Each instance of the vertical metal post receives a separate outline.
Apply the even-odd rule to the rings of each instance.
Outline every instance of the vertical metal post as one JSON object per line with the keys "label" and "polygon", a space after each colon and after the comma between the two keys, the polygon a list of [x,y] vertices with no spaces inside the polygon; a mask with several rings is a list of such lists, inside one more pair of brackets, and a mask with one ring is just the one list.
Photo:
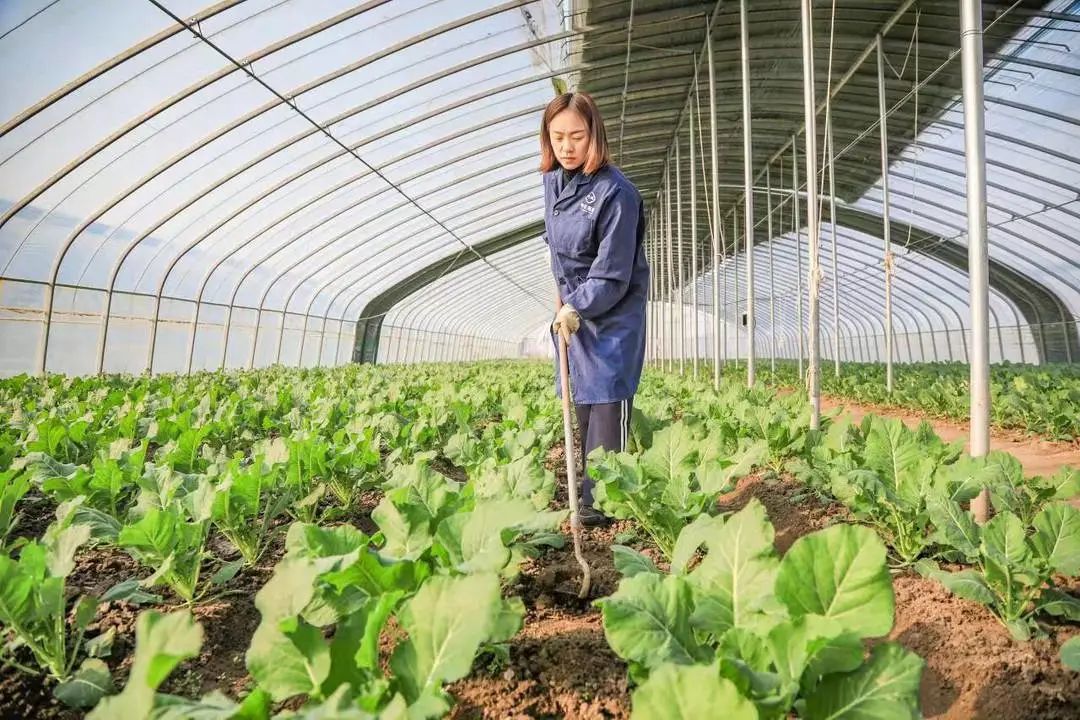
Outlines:
{"label": "vertical metal post", "polygon": [[[692,375],[694,380],[698,380],[699,364],[699,322],[697,296],[698,261],[697,244],[697,215],[696,192],[697,164],[695,136],[695,111],[692,103],[689,114],[690,150],[690,224],[691,258],[691,270],[690,279],[692,310],[691,314],[692,326],[691,338],[692,346]],[[695,68],[694,83],[694,99],[696,100],[698,91],[697,74]],[[697,67],[696,54],[694,66]]]}
{"label": "vertical metal post", "polygon": [[815,70],[814,66],[812,0],[801,0],[803,66],[803,85],[805,128],[805,154],[807,185],[808,247],[809,259],[808,280],[809,302],[809,376],[807,380],[809,401],[811,409],[810,428],[816,431],[820,425],[820,381],[819,362],[820,358],[819,295],[820,278],[819,259],[819,244],[818,189],[817,172]]}
{"label": "vertical metal post", "polygon": [[672,269],[672,261],[673,257],[672,248],[672,189],[671,164],[669,163],[664,178],[664,241],[666,252],[665,264],[666,270],[664,277],[667,286],[665,296],[664,311],[667,316],[667,321],[664,325],[664,338],[667,351],[664,369],[671,371],[675,366],[675,313],[673,303],[675,292],[675,274]]}
{"label": "vertical metal post", "polygon": [[740,365],[741,351],[740,342],[741,314],[739,310],[740,305],[739,300],[739,274],[738,270],[739,246],[739,212],[737,206],[733,210],[733,228],[732,257],[734,268],[732,273],[734,290],[735,322],[735,328],[734,332],[735,340],[735,360],[737,369]]}
{"label": "vertical metal post", "polygon": [[768,238],[769,277],[770,294],[769,303],[770,347],[770,371],[775,375],[776,349],[775,293],[776,295],[773,249],[774,242],[773,229],[773,218],[770,168],[767,164],[766,169],[767,230]]}
{"label": "vertical metal post", "polygon": [[[319,340],[317,346],[315,362],[315,367],[321,367],[326,328],[328,317],[323,317],[321,327],[319,333]],[[258,327],[256,325],[255,334],[252,347],[254,347],[257,342]]]}
{"label": "vertical metal post", "polygon": [[248,360],[248,369],[252,369],[254,366],[254,362],[257,346],[259,329],[261,325],[262,311],[261,305],[257,310],[257,314],[255,324],[255,330],[254,339]]}
{"label": "vertical metal post", "polygon": [[655,217],[650,213],[648,232],[646,240],[646,253],[647,263],[650,269],[650,278],[646,309],[646,320],[648,332],[647,339],[647,348],[646,357],[647,363],[651,364],[653,359],[654,345],[654,332],[655,328],[652,316],[652,305],[655,295],[655,277],[651,246],[654,237],[655,221]]}
{"label": "vertical metal post", "polygon": [[746,315],[747,319],[746,328],[748,341],[747,370],[747,386],[753,386],[756,380],[755,373],[755,343],[753,238],[754,234],[752,135],[752,121],[750,98],[749,45],[747,9],[747,0],[740,0],[740,35],[742,92],[744,193],[745,203],[744,214],[745,226],[744,233],[745,239],[747,300]]}
{"label": "vertical metal post", "polygon": [[876,38],[879,111],[882,185],[884,262],[884,288],[886,384],[887,392],[891,393],[893,389],[893,337],[891,291],[892,259],[891,242],[890,202],[888,177],[889,167],[886,98],[884,80],[884,65],[882,35],[879,33]]}
{"label": "vertical metal post", "polygon": [[[658,297],[659,267],[657,248],[658,234],[658,212],[654,211],[651,218],[651,247],[650,270],[650,312],[649,323],[651,352],[650,357],[651,362],[655,364],[659,356],[657,351],[658,321],[656,314],[656,302]],[[657,200],[657,211],[659,204]]]}
{"label": "vertical metal post", "polygon": [[98,349],[97,372],[98,376],[104,373],[104,359],[108,340],[113,294],[113,290],[109,289],[106,292],[106,301],[103,319],[103,329],[100,338],[100,343]]}
{"label": "vertical metal post", "polygon": [[683,211],[681,189],[681,164],[680,141],[676,133],[675,152],[676,186],[676,236],[678,245],[677,258],[677,277],[678,309],[678,351],[679,371],[680,375],[685,373],[685,342],[686,338],[685,327],[683,236]]}
{"label": "vertical metal post", "polygon": [[713,376],[714,388],[719,388],[721,376],[721,357],[720,334],[721,323],[719,295],[720,271],[720,228],[718,162],[715,76],[711,36],[707,25],[707,49],[710,119],[710,142],[712,193],[712,207],[711,228],[713,260],[712,286],[713,338]]}
{"label": "vertical metal post", "polygon": [[[986,174],[983,81],[982,3],[978,0],[961,0],[961,52],[966,172],[966,192],[968,223],[968,252],[972,333],[969,364],[970,370],[970,454],[974,457],[985,456],[989,451],[990,392],[989,384],[989,313],[987,213],[986,208]],[[985,487],[970,505],[977,522],[986,523],[989,511],[989,492]]]}
{"label": "vertical metal post", "polygon": [[[229,304],[226,309],[226,316],[223,333],[223,346],[220,363],[220,369],[225,371],[227,362],[227,353],[230,342],[233,306]],[[278,350],[278,362],[280,362],[280,344]]]}
{"label": "vertical metal post", "polygon": [[[336,334],[333,355],[332,355],[334,366],[338,366],[342,364],[340,359],[341,341],[346,325],[344,318],[344,314],[339,320],[338,332]],[[376,350],[374,363],[378,364],[378,346],[376,346]]]}
{"label": "vertical metal post", "polygon": [[[283,346],[284,337],[287,321],[287,303],[282,310],[282,318],[277,341],[274,364],[276,365],[281,363],[281,353]],[[226,341],[228,336],[226,332]],[[224,357],[222,362],[224,363]]]}
{"label": "vertical metal post", "polygon": [[792,193],[794,205],[793,220],[793,226],[795,234],[795,252],[797,260],[797,321],[798,325],[797,340],[797,351],[799,382],[804,381],[804,336],[802,266],[801,237],[801,215],[799,193],[799,169],[796,136],[792,136],[793,171],[792,178]]}
{"label": "vertical metal post", "polygon": [[831,246],[831,263],[833,334],[834,375],[840,377],[840,320],[838,294],[838,260],[835,192],[835,177],[833,139],[833,127],[831,113],[831,102],[827,106],[827,114],[826,118],[829,179],[829,195]]}
{"label": "vertical metal post", "polygon": [[39,349],[37,371],[37,375],[44,377],[47,373],[47,360],[49,343],[52,325],[54,297],[56,289],[55,284],[56,279],[54,272],[54,277],[47,287],[46,293],[45,324],[42,338],[39,344]]}
{"label": "vertical metal post", "polygon": [[145,366],[147,375],[153,375],[154,361],[158,327],[160,319],[160,314],[161,298],[160,293],[155,298],[154,309],[151,320],[150,331],[150,335]]}
{"label": "vertical metal post", "polygon": [[192,330],[188,339],[188,348],[186,365],[185,370],[185,374],[190,375],[192,369],[194,352],[198,329],[202,300],[197,298]]}
{"label": "vertical metal post", "polygon": [[665,317],[664,326],[664,369],[670,371],[674,368],[675,348],[675,335],[672,329],[675,325],[675,313],[671,306],[675,295],[673,279],[675,275],[672,271],[672,201],[672,192],[671,161],[668,162],[664,174],[664,313]]}
{"label": "vertical metal post", "polygon": [[653,294],[653,278],[651,272],[652,265],[650,244],[652,233],[652,220],[650,212],[646,211],[649,216],[649,220],[645,231],[644,248],[646,255],[646,263],[650,270],[649,285],[647,289],[645,312],[645,322],[647,330],[645,352],[645,365],[648,366],[651,361],[652,332],[651,313],[651,305]]}
{"label": "vertical metal post", "polygon": [[306,344],[306,338],[308,330],[309,316],[306,312],[305,314],[300,339],[298,346],[298,350],[297,367],[301,368],[304,367],[303,362],[303,354]]}

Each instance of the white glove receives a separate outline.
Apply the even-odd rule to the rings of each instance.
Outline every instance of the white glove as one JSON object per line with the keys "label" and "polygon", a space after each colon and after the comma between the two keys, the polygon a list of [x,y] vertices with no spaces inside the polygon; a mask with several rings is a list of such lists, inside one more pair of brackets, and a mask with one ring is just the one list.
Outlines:
{"label": "white glove", "polygon": [[580,317],[575,309],[570,304],[564,304],[558,312],[553,323],[552,327],[554,331],[562,336],[569,343],[570,336],[578,331],[580,324]]}

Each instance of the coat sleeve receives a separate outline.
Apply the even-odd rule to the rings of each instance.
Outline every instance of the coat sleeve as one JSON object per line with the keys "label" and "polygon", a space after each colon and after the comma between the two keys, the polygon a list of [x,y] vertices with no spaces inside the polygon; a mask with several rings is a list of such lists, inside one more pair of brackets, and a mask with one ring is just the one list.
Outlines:
{"label": "coat sleeve", "polygon": [[596,228],[599,238],[597,255],[592,263],[586,279],[571,293],[563,299],[564,303],[571,304],[585,319],[594,319],[604,314],[622,299],[628,290],[637,250],[637,229],[640,212],[638,200],[623,188],[619,188],[600,206]]}

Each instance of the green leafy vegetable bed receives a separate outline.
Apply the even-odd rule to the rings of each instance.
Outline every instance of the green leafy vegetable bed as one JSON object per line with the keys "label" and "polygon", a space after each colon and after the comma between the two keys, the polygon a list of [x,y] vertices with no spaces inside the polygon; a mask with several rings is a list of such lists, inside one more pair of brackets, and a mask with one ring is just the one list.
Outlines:
{"label": "green leafy vegetable bed", "polygon": [[[463,679],[533,674],[522,622],[551,620],[530,588],[569,557],[563,532],[566,514],[556,482],[561,423],[548,364],[490,363],[479,365],[286,369],[146,378],[13,378],[0,387],[0,633],[0,699],[26,715],[104,718],[436,718],[455,711],[452,689]],[[1007,455],[972,461],[922,427],[917,432],[872,417],[859,426],[836,423],[810,433],[801,399],[731,382],[717,391],[685,378],[649,373],[638,399],[628,451],[590,457],[598,506],[621,521],[623,539],[609,549],[590,540],[605,596],[586,608],[562,598],[574,633],[603,632],[602,662],[625,661],[631,690],[594,711],[638,718],[704,717],[719,704],[734,718],[917,718],[923,661],[902,644],[888,641],[897,605],[890,570],[915,568],[962,603],[983,603],[1017,639],[1040,642],[1080,616],[1072,578],[1080,571],[1080,513],[1065,501],[1080,490],[1075,472],[1025,482]],[[860,524],[839,524],[801,535],[782,556],[775,551],[773,519],[756,500],[735,512],[720,512],[718,502],[747,474],[776,478],[795,473],[807,496],[844,506]],[[991,486],[997,518],[982,529],[973,525],[965,504],[981,486]],[[523,690],[508,680],[507,697],[479,707],[494,717]],[[537,667],[558,667],[555,646],[541,645]],[[546,714],[571,712],[566,698],[543,705]],[[561,584],[576,583],[572,560]],[[1064,662],[1074,663],[1071,645],[1061,649]]]}
{"label": "green leafy vegetable bed", "polygon": [[[991,421],[996,427],[1017,430],[1054,440],[1075,441],[1080,435],[1080,365],[1030,365],[1005,363],[991,366]],[[834,374],[832,364],[825,362],[821,377],[821,392],[863,403],[899,407],[924,412],[931,416],[967,421],[970,413],[969,390],[969,365],[961,363],[919,363],[894,365],[894,388],[890,394],[886,389],[884,364],[842,363],[840,377]],[[769,371],[769,363],[758,361],[763,380],[789,386],[800,384],[797,362],[777,361],[775,374]]]}

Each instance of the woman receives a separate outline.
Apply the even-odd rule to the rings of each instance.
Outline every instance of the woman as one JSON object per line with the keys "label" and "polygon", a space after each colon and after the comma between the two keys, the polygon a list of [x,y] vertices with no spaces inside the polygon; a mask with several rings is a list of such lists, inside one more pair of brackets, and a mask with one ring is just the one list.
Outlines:
{"label": "woman", "polygon": [[[586,93],[565,93],[551,101],[544,112],[541,128],[541,168],[544,182],[546,238],[558,294],[552,339],[561,334],[568,340],[570,376],[584,458],[594,449],[623,450],[628,436],[633,399],[641,375],[645,349],[645,314],[650,274],[644,251],[643,203],[637,189],[611,161],[604,124],[594,100]],[[593,506],[593,481],[583,472],[581,522],[587,526],[601,526],[609,520]]]}

